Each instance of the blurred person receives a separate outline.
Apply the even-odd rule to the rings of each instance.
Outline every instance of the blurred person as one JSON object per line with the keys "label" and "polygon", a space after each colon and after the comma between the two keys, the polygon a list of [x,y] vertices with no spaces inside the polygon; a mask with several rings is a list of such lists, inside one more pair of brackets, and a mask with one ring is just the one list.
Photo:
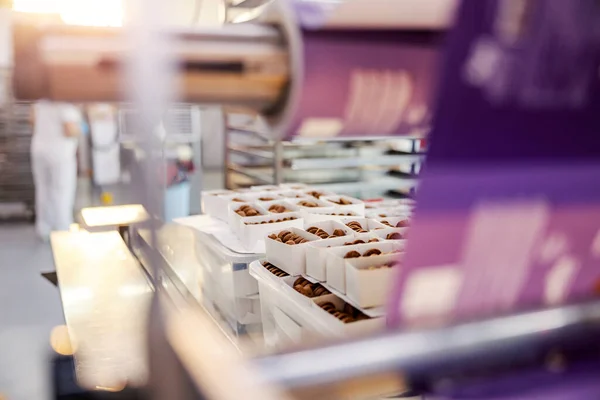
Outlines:
{"label": "blurred person", "polygon": [[76,191],[77,169],[76,155],[79,135],[81,134],[82,114],[76,106],[64,103],[57,103],[44,100],[35,103],[32,110],[32,122],[34,130],[31,146],[31,160],[35,186],[36,206],[36,230],[38,235],[42,240],[47,241],[52,230],[68,230],[73,221],[74,204]]}

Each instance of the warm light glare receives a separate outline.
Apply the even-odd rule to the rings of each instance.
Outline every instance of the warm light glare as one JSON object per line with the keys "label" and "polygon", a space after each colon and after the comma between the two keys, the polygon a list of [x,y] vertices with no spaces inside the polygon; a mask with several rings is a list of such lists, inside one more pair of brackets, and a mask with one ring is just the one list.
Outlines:
{"label": "warm light glare", "polygon": [[14,0],[13,5],[14,10],[22,12],[49,13],[59,14],[65,23],[75,25],[98,26],[121,26],[123,22],[123,9],[122,0]]}

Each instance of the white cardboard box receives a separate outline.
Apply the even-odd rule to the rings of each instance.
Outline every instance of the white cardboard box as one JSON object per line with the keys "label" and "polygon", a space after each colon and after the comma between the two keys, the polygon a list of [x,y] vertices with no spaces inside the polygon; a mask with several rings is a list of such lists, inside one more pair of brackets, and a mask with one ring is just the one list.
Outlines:
{"label": "white cardboard box", "polygon": [[[302,191],[313,198],[317,198],[317,199],[322,197],[327,196],[335,195],[335,193],[328,191],[312,188],[308,188]],[[313,194],[318,193],[319,195],[318,197]]]}
{"label": "white cardboard box", "polygon": [[273,191],[281,189],[277,186],[273,185],[259,185],[257,186],[251,186],[250,189],[251,191],[255,191],[259,192],[264,191]]}
{"label": "white cardboard box", "polygon": [[333,210],[324,210],[307,209],[303,210],[305,220],[309,223],[334,220],[340,222],[346,218],[363,218],[363,216],[356,213],[352,211],[343,210],[338,208],[334,208]]}
{"label": "white cardboard box", "polygon": [[386,208],[381,208],[366,210],[365,215],[369,218],[381,218],[400,217],[409,218],[412,213],[411,209],[406,206],[396,206],[398,207]]}
{"label": "white cardboard box", "polygon": [[[283,293],[298,302],[304,302],[308,305],[317,299],[323,296],[314,297],[310,298],[298,292],[294,289],[293,285],[301,276],[289,276],[281,279],[283,288]],[[327,292],[327,295],[332,293]]]}
{"label": "white cardboard box", "polygon": [[265,238],[266,257],[269,262],[291,275],[301,275],[306,273],[306,250],[310,242],[314,241],[321,240],[318,236],[313,235],[303,230],[303,224],[298,227],[278,229],[267,232],[268,234],[273,233],[277,234],[283,230],[288,230],[308,240],[309,242],[293,245],[288,245],[266,237]]}
{"label": "white cardboard box", "polygon": [[[391,228],[387,227],[389,228],[385,228],[372,231],[371,234],[384,240],[406,240],[406,236],[408,231],[408,228]],[[393,233],[399,233],[402,237],[402,239],[388,239],[387,236]]]}
{"label": "white cardboard box", "polygon": [[326,254],[326,278],[327,284],[341,293],[346,294],[346,282],[345,265],[346,259],[344,257],[349,251],[358,251],[361,255],[369,250],[374,249],[379,249],[383,253],[398,252],[404,250],[404,244],[393,241],[388,242],[376,243],[370,243],[347,246],[331,248],[327,249]]}
{"label": "white cardboard box", "polygon": [[314,317],[320,324],[329,328],[329,330],[334,332],[341,336],[370,333],[384,329],[385,325],[385,318],[372,318],[349,323],[345,323],[321,308],[320,305],[329,302],[333,303],[338,311],[343,311],[345,303],[342,299],[334,295],[317,297],[312,305],[314,309]]}
{"label": "white cardboard box", "polygon": [[259,212],[259,215],[253,217],[264,216],[269,216],[269,212],[265,209],[259,203],[250,203],[252,202],[244,203],[233,202],[229,204],[228,217],[228,223],[232,231],[241,238],[240,233],[242,225],[247,218],[254,218],[252,217],[243,217],[236,213],[240,208],[245,206],[249,206]]}
{"label": "white cardboard box", "polygon": [[287,210],[286,212],[300,212],[300,208],[293,203],[282,199],[277,200],[265,202],[261,201],[257,201],[257,203],[261,205],[270,214],[275,216],[280,214],[282,213],[277,213],[269,210],[270,207],[274,205],[280,205],[284,206]]}
{"label": "white cardboard box", "polygon": [[[391,225],[393,225],[390,227],[396,227],[397,224],[402,221],[410,221],[410,218],[407,216],[394,216],[392,217],[375,217],[371,218],[373,219],[382,223],[384,223],[381,221],[386,221]],[[382,224],[385,225],[389,228],[386,224]]]}
{"label": "white cardboard box", "polygon": [[282,197],[286,199],[302,199],[311,198],[313,197],[309,196],[302,192],[297,190],[285,190],[281,191],[273,192],[275,193]]}
{"label": "white cardboard box", "polygon": [[[364,216],[365,214],[365,203],[358,199],[347,196],[339,195],[335,195],[331,196],[327,196],[321,197],[322,200],[343,211],[348,211],[356,213],[357,215]],[[341,199],[344,199],[351,203],[351,204],[344,205],[335,203]]]}
{"label": "white cardboard box", "polygon": [[201,191],[201,204],[203,213],[222,220],[227,221],[227,208],[228,202],[225,198],[235,193],[231,191],[225,190],[215,190],[211,191]]}
{"label": "white cardboard box", "polygon": [[[296,228],[302,229],[304,222],[299,213],[285,213],[281,214],[256,217],[247,217],[242,220],[238,235],[243,245],[248,249],[253,249],[258,241],[263,241],[268,234],[274,231],[279,231],[287,229]],[[259,223],[264,221],[267,222],[273,220],[280,220],[289,217],[294,217],[297,219],[285,221],[261,224]],[[275,265],[280,266],[274,263]]]}
{"label": "white cardboard box", "polygon": [[308,185],[307,185],[303,183],[284,183],[286,184],[281,184],[278,186],[282,189],[287,190],[295,190],[293,191],[300,190],[305,190],[309,189]]}
{"label": "white cardboard box", "polygon": [[366,257],[346,260],[345,264],[346,274],[346,294],[352,301],[362,308],[369,308],[384,305],[389,297],[396,273],[399,267],[371,269],[368,268],[390,264],[397,261],[402,257],[402,253],[398,254],[387,254],[379,256]]}
{"label": "white cardboard box", "polygon": [[305,218],[305,231],[312,227],[316,227],[321,229],[327,232],[331,236],[336,229],[340,229],[343,230],[348,238],[353,237],[355,233],[352,229],[336,220],[331,220],[315,222],[308,222]]}
{"label": "white cardboard box", "polygon": [[313,242],[311,242],[306,251],[306,274],[319,281],[324,282],[327,280],[326,269],[326,252],[328,248],[338,247],[341,246],[348,241],[354,239],[347,237],[337,237]]}
{"label": "white cardboard box", "polygon": [[[288,199],[288,202],[292,203],[298,206],[302,211],[306,213],[315,212],[324,212],[333,211],[334,207],[329,203],[323,201],[312,197],[306,198],[294,198]],[[305,202],[306,201],[316,203],[318,207],[307,207],[299,203]]]}
{"label": "white cardboard box", "polygon": [[362,228],[368,232],[370,231],[388,227],[375,220],[368,218],[364,218],[344,217],[339,221],[347,225],[349,223],[355,221],[359,222]]}

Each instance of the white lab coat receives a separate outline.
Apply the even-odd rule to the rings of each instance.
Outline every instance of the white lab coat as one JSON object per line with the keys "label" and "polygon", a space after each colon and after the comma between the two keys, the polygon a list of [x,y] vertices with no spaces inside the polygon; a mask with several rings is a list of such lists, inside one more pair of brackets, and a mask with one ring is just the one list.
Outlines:
{"label": "white lab coat", "polygon": [[76,190],[77,168],[76,158],[77,144],[77,138],[66,137],[64,133],[64,123],[71,122],[80,123],[82,119],[81,113],[77,107],[63,103],[55,103],[43,100],[38,102],[34,105],[35,122],[31,148],[31,157],[36,193],[36,228],[38,235],[46,239],[52,230],[68,230],[73,221],[74,204]]}

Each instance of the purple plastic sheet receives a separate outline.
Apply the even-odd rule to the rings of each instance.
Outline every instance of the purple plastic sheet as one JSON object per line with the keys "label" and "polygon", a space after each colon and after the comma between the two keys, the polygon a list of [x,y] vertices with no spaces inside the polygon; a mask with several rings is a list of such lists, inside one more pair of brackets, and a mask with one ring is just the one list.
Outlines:
{"label": "purple plastic sheet", "polygon": [[435,83],[435,75],[439,52],[439,34],[390,31],[381,32],[369,31],[352,32],[346,31],[321,31],[303,30],[303,74],[298,105],[288,136],[328,137],[345,136],[374,136],[423,134],[430,125],[431,116],[430,99]]}
{"label": "purple plastic sheet", "polygon": [[[524,307],[560,304],[569,300],[595,296],[600,287],[600,97],[597,71],[600,59],[600,43],[597,39],[597,30],[600,25],[600,4],[594,0],[554,1],[465,0],[460,9],[456,27],[447,40],[449,47],[443,64],[427,163],[422,173],[414,221],[402,267],[398,270],[397,283],[387,312],[390,327],[407,326],[434,321],[451,321],[512,311]],[[444,399],[498,399],[502,400],[600,398],[600,380],[589,377],[598,373],[598,364],[557,377],[539,371],[539,379],[523,379],[513,376],[502,382],[485,382],[444,395]],[[481,42],[497,46],[494,51],[481,53]],[[581,27],[572,22],[583,13]],[[527,6],[521,10],[507,9],[516,6]]]}

